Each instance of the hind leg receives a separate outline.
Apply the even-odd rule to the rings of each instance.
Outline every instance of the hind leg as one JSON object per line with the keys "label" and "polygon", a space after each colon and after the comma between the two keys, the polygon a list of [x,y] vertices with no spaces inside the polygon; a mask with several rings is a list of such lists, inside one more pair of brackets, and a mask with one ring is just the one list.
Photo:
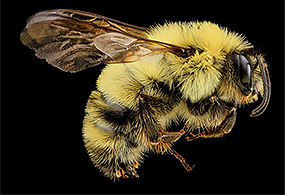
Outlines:
{"label": "hind leg", "polygon": [[175,151],[172,146],[174,142],[180,139],[181,136],[185,134],[185,130],[183,129],[177,132],[166,131],[164,127],[158,122],[155,112],[152,108],[152,106],[148,103],[148,99],[143,96],[145,95],[139,95],[137,99],[137,115],[135,119],[136,123],[135,127],[141,134],[145,134],[148,139],[149,145],[150,150],[156,153],[161,154],[168,153],[172,155],[181,162],[184,168],[188,171],[192,170],[194,167],[194,165],[191,167],[182,156]]}

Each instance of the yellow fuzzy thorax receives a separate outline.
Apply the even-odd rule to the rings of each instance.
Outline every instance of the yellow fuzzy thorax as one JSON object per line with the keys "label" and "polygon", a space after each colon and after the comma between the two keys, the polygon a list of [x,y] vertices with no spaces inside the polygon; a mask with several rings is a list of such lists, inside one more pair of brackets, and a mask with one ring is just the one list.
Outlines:
{"label": "yellow fuzzy thorax", "polygon": [[193,102],[198,102],[201,98],[205,98],[213,93],[221,82],[221,73],[223,66],[228,66],[229,64],[225,63],[227,54],[235,52],[239,52],[253,47],[243,36],[233,32],[229,32],[227,29],[207,21],[201,22],[188,22],[167,23],[162,26],[158,25],[150,28],[148,38],[154,40],[163,42],[183,47],[188,47],[193,46],[203,51],[202,53],[196,52],[194,55],[187,58],[180,58],[174,55],[166,55],[169,61],[169,66],[172,71],[170,72],[181,88],[182,98],[189,99]]}

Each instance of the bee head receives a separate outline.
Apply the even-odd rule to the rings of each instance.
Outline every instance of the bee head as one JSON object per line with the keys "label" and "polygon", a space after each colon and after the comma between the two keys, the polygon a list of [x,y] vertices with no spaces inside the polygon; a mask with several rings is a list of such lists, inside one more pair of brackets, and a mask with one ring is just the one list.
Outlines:
{"label": "bee head", "polygon": [[[246,96],[253,96],[258,93],[262,95],[263,97],[261,104],[255,109],[252,112],[251,117],[253,117],[261,115],[266,109],[268,105],[270,99],[271,89],[271,85],[269,75],[269,73],[267,69],[267,64],[266,66],[262,59],[261,61],[261,55],[249,55],[245,53],[233,53],[233,62],[235,70],[235,81],[238,86],[243,94]],[[257,79],[252,79],[257,77],[259,76],[260,77],[261,75],[263,86],[263,90],[258,90],[256,86],[258,81]]]}

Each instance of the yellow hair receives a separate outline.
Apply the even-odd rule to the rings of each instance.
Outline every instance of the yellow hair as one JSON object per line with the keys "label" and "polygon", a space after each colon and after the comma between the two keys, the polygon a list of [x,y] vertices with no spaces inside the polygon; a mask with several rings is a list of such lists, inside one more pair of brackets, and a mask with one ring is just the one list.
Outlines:
{"label": "yellow hair", "polygon": [[196,22],[174,22],[165,23],[163,26],[159,25],[154,26],[150,28],[148,36],[149,39],[155,40],[167,43],[184,47],[195,46],[205,51],[213,51],[224,52],[229,53],[233,51],[239,51],[253,47],[248,41],[246,41],[244,36],[238,34],[233,32],[229,32],[226,28],[220,27],[216,24],[207,21],[201,22],[196,21]]}
{"label": "yellow hair", "polygon": [[[194,46],[204,51],[200,53],[197,51],[194,55],[187,58],[181,58],[171,53],[167,53],[159,58],[151,62],[135,62],[126,64],[108,65],[102,72],[97,82],[98,88],[107,99],[113,102],[133,109],[136,103],[136,98],[143,89],[144,93],[152,95],[152,86],[159,82],[163,82],[168,84],[171,89],[174,84],[179,87],[183,98],[191,100],[191,102],[196,102],[211,95],[219,85],[221,81],[221,70],[226,59],[226,53],[242,50],[253,47],[243,36],[236,33],[230,32],[228,30],[210,22],[197,22],[183,23],[179,22],[175,23],[170,22],[163,25],[157,25],[149,29],[148,36],[149,39],[163,42],[184,47]],[[159,93],[154,96],[160,97]]]}

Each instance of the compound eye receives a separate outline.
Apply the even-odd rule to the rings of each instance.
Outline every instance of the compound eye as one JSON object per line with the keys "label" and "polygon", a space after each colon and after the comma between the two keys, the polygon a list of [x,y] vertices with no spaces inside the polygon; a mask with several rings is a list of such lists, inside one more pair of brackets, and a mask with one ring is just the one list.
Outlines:
{"label": "compound eye", "polygon": [[247,85],[250,84],[251,80],[251,66],[249,62],[245,56],[237,54],[234,55],[235,61],[236,63],[239,68],[240,78],[240,80],[243,85]]}

